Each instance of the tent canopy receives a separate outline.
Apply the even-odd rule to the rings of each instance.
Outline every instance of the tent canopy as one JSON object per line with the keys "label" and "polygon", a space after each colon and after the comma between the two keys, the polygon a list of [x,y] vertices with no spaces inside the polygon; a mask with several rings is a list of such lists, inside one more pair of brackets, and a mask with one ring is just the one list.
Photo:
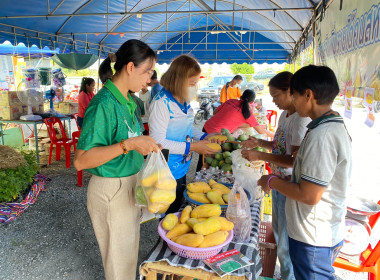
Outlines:
{"label": "tent canopy", "polygon": [[33,45],[28,48],[22,43],[18,44],[17,46],[13,46],[10,42],[6,42],[2,44],[0,44],[0,55],[10,55],[28,57],[26,56],[35,57],[48,56],[52,56],[60,52],[59,51],[58,49],[54,50],[51,50],[47,47],[42,48],[44,49],[40,49],[35,45]]}
{"label": "tent canopy", "polygon": [[139,39],[147,43],[158,53],[159,63],[169,62],[175,57],[181,54],[191,54],[204,63],[241,62],[257,63],[288,62],[292,53],[300,47],[300,39],[306,42],[311,20],[321,6],[325,6],[326,0],[268,0],[181,0],[175,1],[137,0],[49,0],[45,1],[31,0],[19,0],[16,5],[11,1],[4,1],[0,14],[0,42],[8,40],[15,44],[22,41],[27,45],[36,44],[54,49],[58,47],[63,52],[75,51],[85,53],[90,52],[104,57],[108,52],[115,52],[122,43],[129,39]]}

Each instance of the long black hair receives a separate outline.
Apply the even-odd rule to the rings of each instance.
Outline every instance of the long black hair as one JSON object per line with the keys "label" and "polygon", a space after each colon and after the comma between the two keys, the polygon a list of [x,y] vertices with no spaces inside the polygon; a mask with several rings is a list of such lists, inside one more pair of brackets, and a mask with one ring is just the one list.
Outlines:
{"label": "long black hair", "polygon": [[256,94],[253,90],[249,89],[246,89],[243,93],[242,98],[241,96],[242,104],[242,113],[245,119],[247,119],[251,116],[252,112],[251,111],[250,105],[249,103],[253,102],[255,100]]}
{"label": "long black hair", "polygon": [[124,65],[126,65],[130,62],[134,63],[135,67],[137,67],[147,59],[156,60],[156,55],[154,51],[145,43],[139,40],[131,39],[122,44],[118,51],[114,55],[114,59],[111,61],[111,57],[109,56],[102,62],[99,68],[99,77],[103,84],[114,75],[111,66],[111,62],[116,62],[114,65],[115,75],[116,75],[123,69]]}
{"label": "long black hair", "polygon": [[93,78],[87,77],[83,77],[81,81],[81,85],[80,88],[79,93],[83,91],[84,92],[88,94],[87,90],[86,85],[91,86],[92,83],[95,83],[95,80]]}

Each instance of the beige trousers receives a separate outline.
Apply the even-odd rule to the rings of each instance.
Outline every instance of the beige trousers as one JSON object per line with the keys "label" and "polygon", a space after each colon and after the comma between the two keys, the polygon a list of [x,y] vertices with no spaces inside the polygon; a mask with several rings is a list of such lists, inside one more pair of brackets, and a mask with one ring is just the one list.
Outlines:
{"label": "beige trousers", "polygon": [[87,206],[100,250],[106,278],[108,280],[135,280],[138,254],[140,227],[139,221],[140,213],[140,207],[135,205],[134,187],[136,183],[137,175],[120,178],[110,178],[100,177],[93,175],[89,183],[87,197]]}

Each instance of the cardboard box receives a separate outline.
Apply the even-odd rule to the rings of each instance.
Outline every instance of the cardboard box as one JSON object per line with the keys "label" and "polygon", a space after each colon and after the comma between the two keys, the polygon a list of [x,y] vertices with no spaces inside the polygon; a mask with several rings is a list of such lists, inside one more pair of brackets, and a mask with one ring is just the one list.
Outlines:
{"label": "cardboard box", "polygon": [[24,115],[23,107],[18,105],[13,105],[11,106],[0,106],[0,118],[4,119],[5,120],[17,120],[21,117],[20,116]]}
{"label": "cardboard box", "polygon": [[0,91],[0,106],[8,106],[19,105],[23,105],[17,96],[17,92],[15,91]]}
{"label": "cardboard box", "polygon": [[56,110],[63,114],[71,114],[78,113],[79,109],[79,107],[77,103],[63,102],[62,104],[61,102]]}

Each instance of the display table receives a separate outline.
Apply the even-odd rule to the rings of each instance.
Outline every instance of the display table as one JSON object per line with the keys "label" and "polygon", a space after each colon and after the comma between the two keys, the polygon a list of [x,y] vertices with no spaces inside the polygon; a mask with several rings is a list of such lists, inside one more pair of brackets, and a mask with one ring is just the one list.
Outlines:
{"label": "display table", "polygon": [[[38,142],[38,132],[37,125],[40,124],[44,124],[43,120],[4,120],[0,119],[0,135],[1,145],[4,145],[3,128],[3,126],[5,126],[4,130],[7,128],[8,124],[20,124],[33,125],[35,141],[36,155],[36,160],[38,164],[40,163],[39,159]],[[73,116],[66,116],[58,118],[62,121],[64,121],[68,120],[69,134],[69,139],[71,136],[71,126],[70,121],[72,117]],[[28,127],[30,130],[29,126]]]}
{"label": "display table", "polygon": [[175,254],[168,248],[167,243],[160,238],[154,247],[148,255],[146,260],[140,265],[140,279],[145,276],[147,280],[155,280],[158,273],[165,275],[174,275],[192,277],[198,279],[203,279],[207,280],[216,279],[227,279],[242,280],[244,279],[253,280],[258,278],[262,271],[262,266],[261,259],[259,255],[258,240],[260,217],[261,201],[256,201],[251,207],[252,229],[249,243],[238,243],[232,242],[228,245],[224,247],[220,253],[230,250],[236,249],[254,261],[253,265],[237,270],[229,275],[222,278],[218,277],[208,266],[204,264],[202,260],[194,260],[181,257]]}

